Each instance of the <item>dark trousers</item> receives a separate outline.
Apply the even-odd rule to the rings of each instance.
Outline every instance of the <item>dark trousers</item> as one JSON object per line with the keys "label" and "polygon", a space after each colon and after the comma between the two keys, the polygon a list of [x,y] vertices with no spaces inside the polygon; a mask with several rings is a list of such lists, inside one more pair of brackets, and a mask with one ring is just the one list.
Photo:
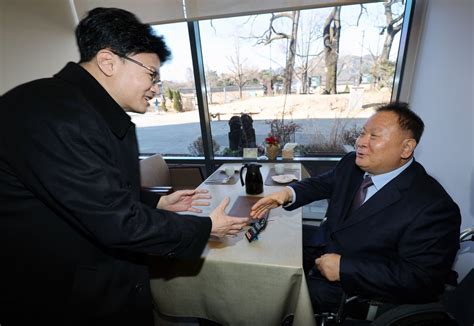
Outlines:
{"label": "dark trousers", "polygon": [[303,225],[303,267],[305,274],[314,312],[316,313],[327,312],[336,312],[340,304],[343,292],[339,282],[330,282],[319,273],[315,266],[315,259],[325,253],[325,233],[324,226],[320,227],[319,226]]}

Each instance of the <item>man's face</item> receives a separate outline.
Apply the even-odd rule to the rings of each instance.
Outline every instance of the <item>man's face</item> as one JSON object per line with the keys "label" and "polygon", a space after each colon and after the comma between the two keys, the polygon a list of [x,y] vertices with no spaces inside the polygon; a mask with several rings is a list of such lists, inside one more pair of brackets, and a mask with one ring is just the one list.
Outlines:
{"label": "man's face", "polygon": [[401,129],[398,120],[398,116],[392,112],[379,112],[369,118],[356,142],[356,163],[362,170],[375,175],[389,172],[394,170],[403,165],[413,152],[416,143],[411,137],[410,132]]}
{"label": "man's face", "polygon": [[129,60],[123,60],[123,66],[121,66],[118,80],[116,84],[119,103],[126,112],[145,113],[149,105],[149,101],[159,92],[159,86],[153,83],[153,71],[159,73],[160,61],[157,55],[152,53],[141,53],[129,56],[129,58],[138,62],[147,67],[146,68]]}

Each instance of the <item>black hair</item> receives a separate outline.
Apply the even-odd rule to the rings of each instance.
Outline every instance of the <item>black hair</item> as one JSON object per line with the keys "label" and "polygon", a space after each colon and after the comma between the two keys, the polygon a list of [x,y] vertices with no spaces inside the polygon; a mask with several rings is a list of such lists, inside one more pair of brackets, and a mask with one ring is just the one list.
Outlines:
{"label": "black hair", "polygon": [[171,53],[164,41],[162,36],[156,35],[150,25],[141,23],[135,15],[127,11],[116,8],[96,8],[88,12],[87,16],[80,21],[75,31],[76,39],[80,53],[80,63],[87,62],[91,60],[101,49],[110,49],[119,54],[124,55],[132,55],[140,53],[153,53],[157,54],[162,64],[169,59]]}
{"label": "black hair", "polygon": [[408,103],[400,102],[392,102],[388,104],[383,105],[376,109],[376,112],[391,112],[395,113],[398,117],[399,121],[399,125],[403,130],[410,131],[414,139],[419,143],[424,130],[424,124],[421,118],[410,109]]}

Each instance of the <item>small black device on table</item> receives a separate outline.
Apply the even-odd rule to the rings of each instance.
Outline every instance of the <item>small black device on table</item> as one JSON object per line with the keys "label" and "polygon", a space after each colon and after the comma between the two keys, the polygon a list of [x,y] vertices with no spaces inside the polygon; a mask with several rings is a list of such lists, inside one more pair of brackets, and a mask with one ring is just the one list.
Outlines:
{"label": "small black device on table", "polygon": [[268,214],[265,217],[251,224],[250,228],[246,231],[245,235],[248,241],[251,242],[258,239],[258,236],[260,232],[264,230],[267,224]]}

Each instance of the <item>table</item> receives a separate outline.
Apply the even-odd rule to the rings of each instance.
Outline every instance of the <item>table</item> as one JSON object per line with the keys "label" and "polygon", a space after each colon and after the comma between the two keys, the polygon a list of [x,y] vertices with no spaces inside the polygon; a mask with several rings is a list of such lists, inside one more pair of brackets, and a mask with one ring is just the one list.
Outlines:
{"label": "table", "polygon": [[[243,234],[219,240],[210,240],[200,260],[181,262],[161,260],[152,262],[151,271],[151,287],[155,309],[164,315],[173,316],[205,318],[226,325],[279,325],[286,316],[294,315],[293,325],[315,325],[310,299],[302,266],[302,214],[300,208],[291,212],[278,208],[270,212],[267,226],[256,241],[249,243]],[[226,211],[228,212],[238,196],[245,196],[245,189],[239,182],[234,185],[202,183],[199,188],[207,188],[213,197],[210,207],[204,207],[202,215],[208,215],[226,195],[232,198]],[[274,163],[260,163],[264,182]],[[264,192],[261,196],[280,190],[281,186],[264,186]],[[285,163],[286,168],[297,169],[301,172],[301,163]],[[235,164],[225,164],[220,169],[228,165],[232,165],[241,168]]]}

